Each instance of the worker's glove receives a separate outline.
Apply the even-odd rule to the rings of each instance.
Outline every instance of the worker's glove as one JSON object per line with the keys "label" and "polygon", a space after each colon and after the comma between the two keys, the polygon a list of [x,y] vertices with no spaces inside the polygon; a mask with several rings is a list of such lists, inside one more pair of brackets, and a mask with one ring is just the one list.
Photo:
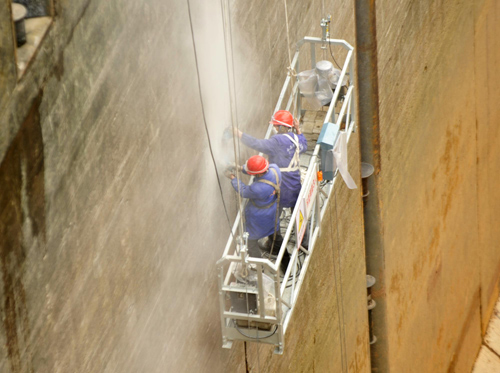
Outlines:
{"label": "worker's glove", "polygon": [[294,118],[293,125],[294,128],[296,133],[299,134],[301,134],[302,133],[300,127],[300,123],[298,119],[296,118]]}
{"label": "worker's glove", "polygon": [[240,139],[242,135],[242,131],[238,130],[237,128],[233,128],[233,135],[237,137],[240,137]]}

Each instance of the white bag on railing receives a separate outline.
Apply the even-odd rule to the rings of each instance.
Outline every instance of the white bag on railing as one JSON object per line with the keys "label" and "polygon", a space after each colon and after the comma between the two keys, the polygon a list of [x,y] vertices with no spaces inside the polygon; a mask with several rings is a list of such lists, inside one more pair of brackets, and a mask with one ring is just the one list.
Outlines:
{"label": "white bag on railing", "polygon": [[321,107],[330,103],[333,97],[333,92],[327,79],[324,78],[318,75],[316,69],[303,71],[297,74],[300,93],[306,98],[307,102],[311,105],[314,110],[319,110]]}
{"label": "white bag on railing", "polygon": [[316,87],[318,83],[318,76],[315,70],[307,70],[301,72],[297,74],[299,89],[301,94],[306,98],[307,102],[311,105],[314,110],[319,110],[321,107],[321,102],[317,99],[315,94],[316,90]]}
{"label": "white bag on railing", "polygon": [[356,189],[357,187],[354,180],[350,174],[348,170],[347,149],[347,134],[345,131],[341,131],[338,139],[334,147],[331,151],[333,154],[334,165],[334,169],[338,168],[341,175],[344,181],[349,189]]}
{"label": "white bag on railing", "polygon": [[301,72],[297,74],[299,85],[300,92],[306,97],[314,95],[316,86],[317,85],[318,77],[315,70],[307,70]]}
{"label": "white bag on railing", "polygon": [[320,101],[322,107],[330,103],[333,97],[333,92],[329,83],[328,80],[325,79],[321,77],[318,77],[318,82],[315,93],[316,98]]}

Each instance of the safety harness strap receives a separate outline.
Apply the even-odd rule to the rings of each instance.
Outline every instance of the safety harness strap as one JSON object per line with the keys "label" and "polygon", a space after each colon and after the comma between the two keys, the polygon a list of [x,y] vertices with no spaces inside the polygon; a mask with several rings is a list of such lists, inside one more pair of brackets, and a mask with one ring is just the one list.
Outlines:
{"label": "safety harness strap", "polygon": [[[279,178],[277,172],[277,171],[272,168],[270,168],[274,175],[276,180],[276,184],[268,180],[264,179],[259,179],[255,181],[257,182],[264,183],[269,185],[273,187],[274,188],[279,200],[280,191]],[[253,205],[258,208],[261,209],[266,209],[274,205],[275,201],[263,206],[259,206],[255,204],[254,200],[251,200]]]}
{"label": "safety harness strap", "polygon": [[290,139],[295,146],[296,148],[294,155],[291,160],[287,168],[280,168],[281,173],[282,172],[290,172],[299,170],[300,162],[300,151],[298,138],[296,134],[293,134],[293,139],[289,134],[285,134],[286,137]]}

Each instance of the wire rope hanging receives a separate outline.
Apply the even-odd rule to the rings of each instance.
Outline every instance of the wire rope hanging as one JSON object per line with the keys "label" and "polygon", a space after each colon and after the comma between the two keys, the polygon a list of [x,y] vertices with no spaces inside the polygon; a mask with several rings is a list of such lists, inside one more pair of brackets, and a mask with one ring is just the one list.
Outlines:
{"label": "wire rope hanging", "polygon": [[224,0],[220,0],[223,25],[226,66],[231,114],[231,125],[233,133],[233,148],[236,166],[236,176],[238,188],[237,199],[238,210],[240,215],[239,228],[241,238],[243,235],[245,223],[245,218],[242,207],[242,200],[240,192],[240,182],[242,175],[241,171],[239,168],[241,162],[239,137],[234,135],[235,132],[240,130],[239,129],[235,83],[234,62],[234,58],[232,46],[231,27],[229,8],[229,4]]}
{"label": "wire rope hanging", "polygon": [[[322,0],[322,17],[325,17],[326,13],[325,12],[325,5],[324,0]],[[326,60],[326,49],[323,49],[323,60]]]}
{"label": "wire rope hanging", "polygon": [[191,11],[190,4],[189,0],[187,0],[188,11],[190,26],[191,36],[193,47],[194,56],[197,75],[197,80],[199,96],[201,107],[204,126],[207,138],[212,161],[214,168],[222,201],[231,236],[233,235],[232,228],[230,221],[226,204],[224,198],[219,174],[217,169],[217,165],[215,159],[207,123],[202,92],[201,89],[201,85],[199,67],[195,41],[194,34]]}
{"label": "wire rope hanging", "polygon": [[[338,63],[335,57],[334,56],[332,49],[332,44],[328,42],[330,54],[338,69],[342,69]],[[329,36],[330,30],[330,23],[332,22],[331,17],[329,15],[330,21],[327,26],[327,33]],[[323,14],[325,14],[324,12],[324,8],[323,10]]]}
{"label": "wire rope hanging", "polygon": [[[231,125],[233,132],[233,147],[236,165],[236,175],[238,187],[238,207],[240,215],[240,236],[243,237],[244,229],[244,214],[242,210],[242,200],[240,192],[240,187],[241,171],[239,167],[241,158],[240,153],[241,147],[239,137],[234,134],[239,131],[239,127],[237,106],[236,87],[232,38],[232,27],[230,13],[230,6],[227,0],[220,0],[223,21],[224,41],[226,63],[226,67],[230,100],[231,116]],[[245,282],[245,286],[247,315],[247,326],[250,330],[252,322],[250,318],[250,314],[248,294],[249,268],[246,271],[248,276]],[[271,334],[264,337],[259,337],[259,332],[258,323],[255,322],[256,335],[255,339],[257,340],[271,336],[275,333],[277,329]],[[258,371],[260,372],[260,356],[259,349],[257,353],[258,365]],[[248,338],[248,336],[243,332],[236,325],[236,329],[239,333]],[[264,305],[260,305],[262,308]]]}
{"label": "wire rope hanging", "polygon": [[[287,0],[283,0],[284,4],[285,20],[287,38],[287,42],[288,62],[289,64],[287,68],[287,75],[292,79],[297,80],[297,73],[292,65],[292,61],[290,45],[290,32],[288,15]],[[292,99],[292,103],[293,107],[291,111],[293,117],[297,119],[297,111],[298,89],[298,85],[295,89],[294,83],[290,86],[291,91],[290,94],[293,95]]]}
{"label": "wire rope hanging", "polygon": [[288,55],[289,65],[287,69],[288,71],[288,75],[293,76],[297,75],[296,74],[296,73],[292,66],[292,61],[290,47],[289,23],[288,17],[287,4],[287,0],[284,0],[285,16],[285,20],[287,36],[287,47]]}

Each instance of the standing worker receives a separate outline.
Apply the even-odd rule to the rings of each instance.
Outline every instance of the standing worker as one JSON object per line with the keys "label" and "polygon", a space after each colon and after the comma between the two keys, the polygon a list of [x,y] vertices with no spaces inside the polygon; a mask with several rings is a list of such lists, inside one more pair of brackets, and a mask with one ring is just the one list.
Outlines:
{"label": "standing worker", "polygon": [[[279,209],[280,215],[283,208],[294,208],[301,189],[301,180],[299,155],[307,150],[307,141],[299,127],[299,121],[293,117],[289,111],[279,110],[274,114],[270,123],[273,124],[277,134],[268,139],[259,140],[236,129],[235,134],[239,137],[246,146],[268,155],[270,163],[274,163],[279,167],[282,174],[282,179]],[[272,246],[280,248],[283,236],[279,232],[275,240],[271,234],[269,237],[269,241],[263,248],[267,250],[271,249],[271,242],[276,243]],[[292,132],[294,127],[296,133]]]}
{"label": "standing worker", "polygon": [[244,198],[250,199],[245,208],[245,217],[246,225],[245,230],[249,233],[248,242],[248,252],[251,257],[261,257],[261,253],[258,244],[258,240],[267,236],[273,237],[274,233],[279,231],[279,216],[278,203],[280,196],[281,173],[279,167],[275,164],[270,164],[264,157],[256,155],[249,158],[243,168],[244,173],[255,176],[254,182],[250,185],[246,185],[240,179],[238,188],[238,181],[233,173],[227,171],[226,176],[230,178],[233,188]]}

